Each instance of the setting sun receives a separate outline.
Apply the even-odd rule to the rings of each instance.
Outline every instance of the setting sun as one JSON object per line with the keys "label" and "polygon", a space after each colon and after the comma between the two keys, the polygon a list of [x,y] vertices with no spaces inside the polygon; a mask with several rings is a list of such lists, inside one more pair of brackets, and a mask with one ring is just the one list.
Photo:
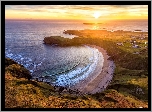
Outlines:
{"label": "setting sun", "polygon": [[93,15],[93,17],[97,19],[98,18],[102,15],[98,12],[95,12]]}
{"label": "setting sun", "polygon": [[57,108],[57,110],[61,108],[75,111],[74,108],[87,110],[89,108],[95,111],[112,108],[118,110],[125,109],[132,110],[142,108],[141,110],[151,110],[149,95],[149,85],[151,77],[151,73],[149,67],[149,48],[151,44],[149,41],[151,38],[151,23],[151,1],[146,0],[140,1],[90,1],[80,2],[75,0],[71,1],[40,1],[3,1],[1,3],[1,23],[3,23],[1,26],[2,31],[1,38],[3,44],[2,49],[3,59],[6,63],[3,63],[2,86],[4,94],[2,96],[3,101],[2,110],[10,110],[17,110],[17,108],[32,110],[39,108],[45,111],[45,110]]}
{"label": "setting sun", "polygon": [[35,5],[6,5],[5,8],[5,18],[8,19],[55,19],[55,20],[60,18],[62,19],[79,20],[92,21],[93,18],[97,19],[100,21],[107,20],[112,19],[110,20],[119,19],[147,19],[148,17],[148,6],[146,5],[129,5],[125,6],[115,5],[117,6],[109,5],[75,5],[68,5],[64,6],[60,5],[47,5],[43,6]]}

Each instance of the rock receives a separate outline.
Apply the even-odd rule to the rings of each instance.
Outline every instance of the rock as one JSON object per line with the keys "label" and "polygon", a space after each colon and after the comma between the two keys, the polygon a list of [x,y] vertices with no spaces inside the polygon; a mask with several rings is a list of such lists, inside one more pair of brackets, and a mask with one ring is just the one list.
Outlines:
{"label": "rock", "polygon": [[144,94],[144,93],[141,88],[137,87],[136,90],[136,94]]}
{"label": "rock", "polygon": [[7,66],[14,64],[19,64],[13,60],[9,58],[5,58],[5,67],[9,67]]}
{"label": "rock", "polygon": [[117,45],[122,46],[123,46],[123,43],[117,43]]}
{"label": "rock", "polygon": [[135,44],[131,47],[136,48],[140,48],[140,46]]}
{"label": "rock", "polygon": [[61,93],[65,88],[61,86],[60,88],[59,86],[59,93]]}
{"label": "rock", "polygon": [[9,66],[5,68],[5,71],[10,73],[13,77],[20,78],[25,78],[29,80],[33,77],[30,75],[29,69],[28,71],[26,68],[23,68],[25,67],[19,64],[12,64],[10,65]]}

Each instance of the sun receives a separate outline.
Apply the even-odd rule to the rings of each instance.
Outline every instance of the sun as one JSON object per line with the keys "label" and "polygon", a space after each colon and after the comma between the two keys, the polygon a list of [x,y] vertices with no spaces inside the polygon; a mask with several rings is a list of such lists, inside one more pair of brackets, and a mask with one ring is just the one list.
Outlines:
{"label": "sun", "polygon": [[98,18],[102,15],[98,12],[95,12],[93,15],[93,17],[97,19]]}

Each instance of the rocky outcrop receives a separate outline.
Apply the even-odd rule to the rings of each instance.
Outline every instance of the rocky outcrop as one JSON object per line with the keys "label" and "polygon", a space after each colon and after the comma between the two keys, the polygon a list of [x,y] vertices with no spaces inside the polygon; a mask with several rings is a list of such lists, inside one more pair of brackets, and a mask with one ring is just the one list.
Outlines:
{"label": "rocky outcrop", "polygon": [[25,68],[24,67],[24,66],[19,64],[11,59],[7,58],[5,58],[5,72],[6,72],[10,73],[13,77],[20,78],[25,78],[29,80],[33,77],[31,76],[29,71]]}

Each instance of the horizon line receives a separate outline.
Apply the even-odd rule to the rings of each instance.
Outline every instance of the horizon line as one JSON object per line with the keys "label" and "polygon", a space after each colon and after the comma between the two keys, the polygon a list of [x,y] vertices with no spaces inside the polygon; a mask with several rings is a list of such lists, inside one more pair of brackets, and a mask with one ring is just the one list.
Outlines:
{"label": "horizon line", "polygon": [[[7,20],[38,20],[42,21],[40,20],[53,21],[89,21],[91,20],[79,19],[31,19],[33,18],[29,19],[17,19],[11,18],[13,19],[4,19]],[[148,20],[148,18],[146,19],[112,19],[100,20],[101,21],[107,21],[120,20],[120,21],[123,20]]]}

